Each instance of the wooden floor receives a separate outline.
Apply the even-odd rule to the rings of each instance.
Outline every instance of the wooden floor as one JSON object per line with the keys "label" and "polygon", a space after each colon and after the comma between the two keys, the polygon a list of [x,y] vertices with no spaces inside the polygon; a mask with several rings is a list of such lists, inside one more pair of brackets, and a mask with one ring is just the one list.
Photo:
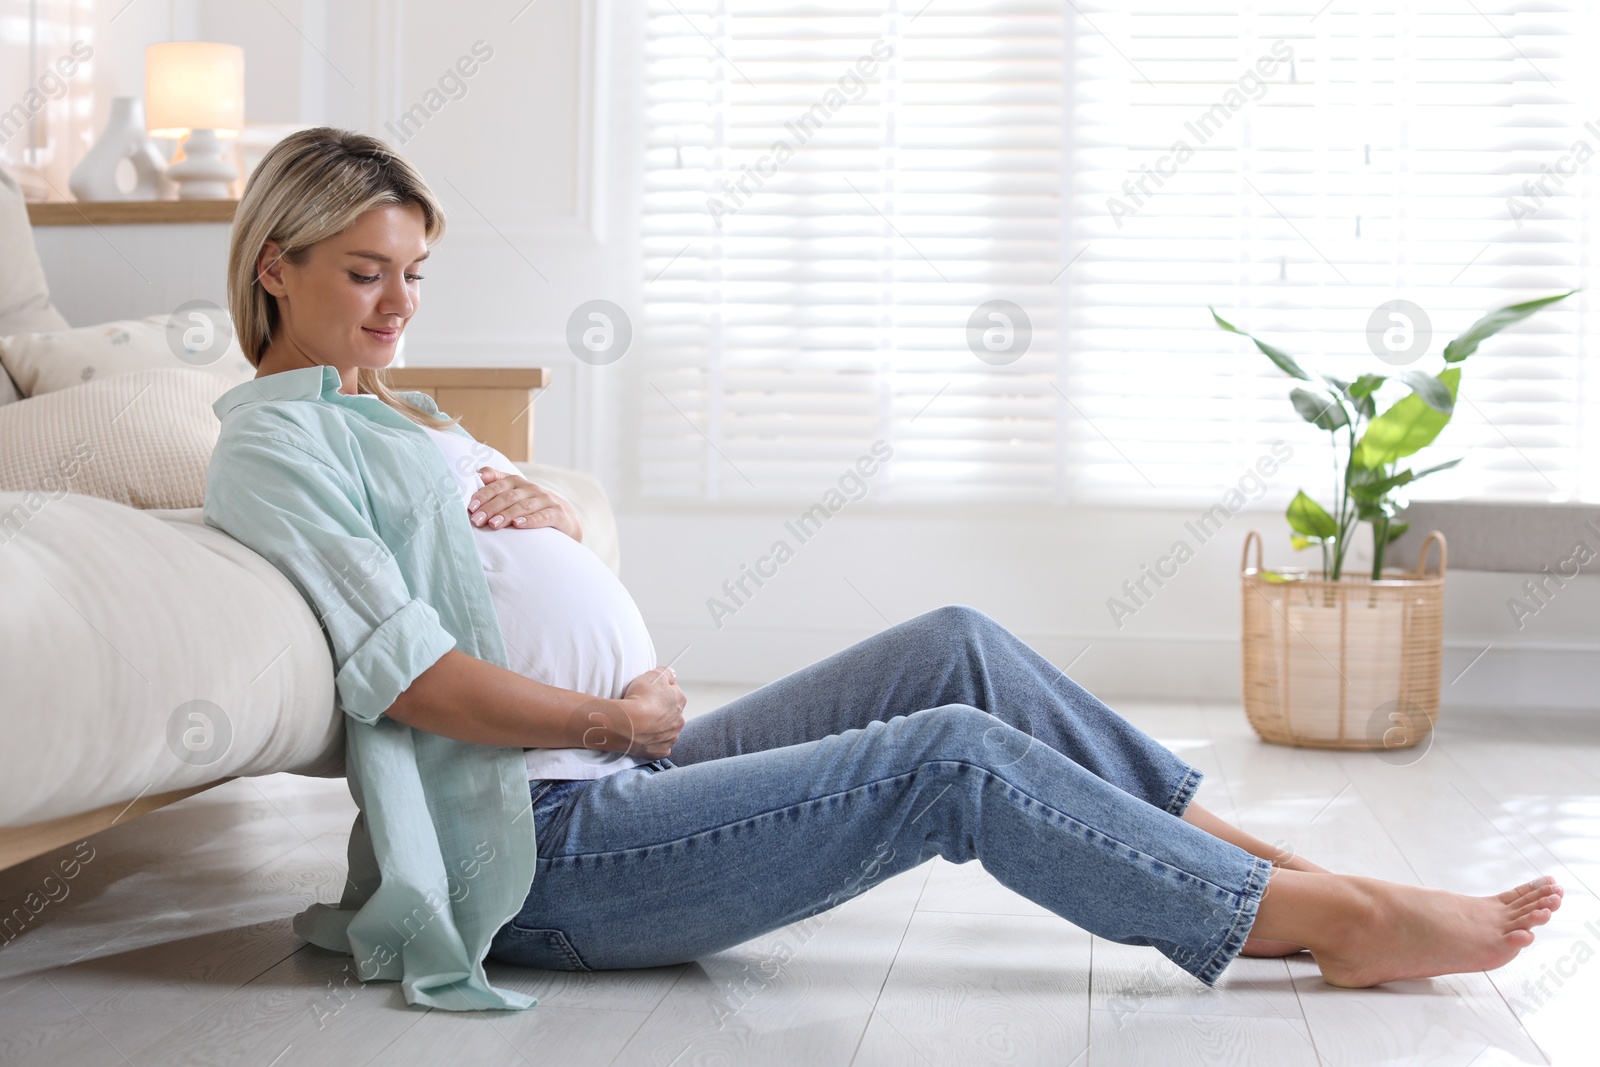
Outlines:
{"label": "wooden floor", "polygon": [[[469,1014],[406,1008],[394,983],[357,984],[345,958],[300,943],[289,919],[311,901],[338,898],[352,806],[343,782],[279,776],[239,780],[0,874],[4,914],[35,892],[53,896],[19,937],[0,943],[0,1064],[103,1065],[506,1064],[802,1065],[1089,1064],[1594,1064],[1600,984],[1600,802],[1600,714],[1449,715],[1420,761],[1399,766],[1369,754],[1310,752],[1257,743],[1236,707],[1111,703],[1208,774],[1199,800],[1258,835],[1340,870],[1484,894],[1548,870],[1568,886],[1566,905],[1533,948],[1503,970],[1347,992],[1323,985],[1311,960],[1237,960],[1210,991],[1151,951],[1096,939],[997,884],[979,865],[932,860],[835,909],[811,932],[781,931],[687,966],[585,975],[490,966],[492,980],[539,997],[531,1011]],[[691,688],[691,710],[712,708],[732,693]],[[794,954],[785,967],[772,965],[780,938]],[[60,861],[76,858],[72,879],[60,877]]]}

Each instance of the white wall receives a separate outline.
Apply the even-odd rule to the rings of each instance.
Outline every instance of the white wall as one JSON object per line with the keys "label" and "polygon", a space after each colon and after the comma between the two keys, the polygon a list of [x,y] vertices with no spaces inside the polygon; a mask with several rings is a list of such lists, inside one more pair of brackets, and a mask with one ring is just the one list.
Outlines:
{"label": "white wall", "polygon": [[[753,682],[769,680],[881,628],[943,603],[965,603],[984,609],[1096,693],[1229,700],[1239,697],[1240,551],[1247,530],[1258,529],[1267,541],[1266,565],[1309,565],[1289,549],[1282,511],[1241,511],[1203,545],[1184,529],[1192,514],[1171,511],[1015,509],[954,516],[930,510],[873,511],[849,504],[769,579],[731,616],[715,620],[705,603],[786,533],[782,525],[802,510],[714,517],[628,507],[622,515],[624,577],[650,623],[662,659],[678,656],[681,673],[702,680]],[[1442,703],[1446,707],[1597,707],[1600,703],[1600,580],[1581,576],[1519,632],[1505,601],[1521,594],[1525,575],[1459,572],[1447,575]],[[1118,627],[1106,604],[1180,539],[1185,537],[1197,552],[1171,579]]]}
{"label": "white wall", "polygon": [[[1239,513],[1133,617],[1116,626],[1105,604],[1185,533],[1186,512],[1107,509],[847,507],[732,616],[715,625],[705,602],[766,550],[800,509],[650,506],[627,497],[623,394],[643,386],[636,354],[604,369],[577,363],[562,341],[567,316],[578,303],[600,296],[637,310],[641,288],[638,235],[641,40],[637,0],[540,0],[518,13],[520,3],[308,0],[271,5],[140,0],[97,45],[97,107],[141,66],[143,45],[188,24],[204,38],[239,43],[247,48],[248,114],[255,122],[329,122],[400,140],[389,127],[481,39],[495,54],[400,148],[420,166],[449,212],[449,235],[430,261],[425,306],[409,334],[408,363],[552,366],[556,382],[537,406],[538,459],[595,471],[617,496],[626,580],[651,626],[662,661],[675,658],[683,676],[703,682],[761,683],[927,608],[958,601],[984,609],[1092,689],[1107,694],[1235,699],[1238,695],[1239,561],[1244,532],[1255,527],[1268,537],[1267,564],[1311,564],[1291,555],[1280,509]],[[1596,707],[1600,699],[1600,580],[1581,578],[1519,632],[1504,602],[1521,592],[1523,575],[1453,573],[1446,584],[1445,707]],[[63,242],[44,257],[58,291],[83,275]],[[97,304],[121,307],[140,294],[101,292],[65,305],[76,322]],[[113,272],[96,287],[128,285],[130,274]],[[1308,430],[1307,447],[1321,447],[1321,434]],[[156,252],[135,251],[158,271]]]}

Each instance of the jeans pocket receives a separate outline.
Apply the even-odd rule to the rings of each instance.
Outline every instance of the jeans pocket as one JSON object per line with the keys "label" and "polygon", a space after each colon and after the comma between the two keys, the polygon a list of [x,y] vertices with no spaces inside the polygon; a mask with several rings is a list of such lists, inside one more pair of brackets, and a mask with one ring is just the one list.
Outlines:
{"label": "jeans pocket", "polygon": [[537,856],[541,859],[549,859],[559,853],[572,812],[572,803],[578,790],[592,783],[586,780],[556,781],[534,804],[532,810]]}
{"label": "jeans pocket", "polygon": [[513,921],[500,928],[493,940],[491,951],[497,960],[523,967],[538,969],[588,972],[593,970],[577,953],[562,930],[553,928],[524,928]]}

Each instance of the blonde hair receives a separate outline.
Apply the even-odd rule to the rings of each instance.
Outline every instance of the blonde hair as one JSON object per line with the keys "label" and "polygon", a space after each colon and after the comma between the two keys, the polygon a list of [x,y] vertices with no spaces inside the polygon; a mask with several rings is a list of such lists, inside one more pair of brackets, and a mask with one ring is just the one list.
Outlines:
{"label": "blonde hair", "polygon": [[[281,259],[294,264],[303,263],[315,243],[344,231],[365,212],[388,205],[418,204],[424,213],[425,243],[431,248],[444,234],[445,220],[441,205],[416,169],[381,139],[324,125],[291,133],[268,150],[250,175],[235,214],[228,257],[228,299],[233,325],[246,358],[256,367],[280,323],[276,298],[261,285],[257,270],[259,255],[269,238],[282,248]],[[436,429],[460,423],[458,418],[434,415],[402,398],[387,382],[386,369],[360,368],[357,373],[358,393],[374,395],[412,421]]]}

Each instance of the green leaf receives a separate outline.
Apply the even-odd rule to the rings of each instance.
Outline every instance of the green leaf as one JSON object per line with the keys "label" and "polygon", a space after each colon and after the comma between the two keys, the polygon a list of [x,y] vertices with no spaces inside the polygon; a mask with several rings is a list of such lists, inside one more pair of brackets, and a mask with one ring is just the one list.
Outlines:
{"label": "green leaf", "polygon": [[1384,375],[1365,374],[1344,388],[1344,392],[1359,415],[1369,419],[1375,415],[1375,401],[1372,394],[1387,379]]}
{"label": "green leaf", "polygon": [[1439,379],[1418,370],[1407,370],[1400,373],[1399,378],[1427,403],[1431,407],[1440,412],[1452,413],[1454,400],[1450,392]]}
{"label": "green leaf", "polygon": [[1252,341],[1262,353],[1266,355],[1284,372],[1298,379],[1308,381],[1312,380],[1310,375],[1300,367],[1295,359],[1276,347],[1268,344],[1248,333],[1238,329],[1220,317],[1213,308],[1208,306],[1214,320],[1221,329],[1246,337]]}
{"label": "green leaf", "polygon": [[1411,526],[1411,522],[1401,522],[1392,524],[1388,527],[1385,544],[1391,543],[1404,534]]}
{"label": "green leaf", "polygon": [[1461,462],[1459,458],[1416,472],[1408,469],[1387,477],[1380,478],[1375,476],[1380,472],[1364,468],[1354,468],[1348,490],[1350,496],[1358,500],[1378,500],[1394,489],[1412,482],[1432,473],[1455,466]]}
{"label": "green leaf", "polygon": [[1308,538],[1294,533],[1291,537],[1292,546],[1296,551],[1300,551],[1315,545],[1319,545],[1323,542],[1321,538]]}
{"label": "green leaf", "polygon": [[1369,396],[1388,379],[1385,375],[1367,373],[1362,375],[1352,384],[1346,392],[1352,397],[1363,396]]}
{"label": "green leaf", "polygon": [[1288,507],[1286,516],[1293,530],[1297,533],[1309,538],[1328,539],[1337,535],[1338,527],[1334,519],[1324,508],[1309,497],[1303,491],[1299,491]]}
{"label": "green leaf", "polygon": [[1291,393],[1290,397],[1294,406],[1304,419],[1324,430],[1332,431],[1349,424],[1348,415],[1341,404],[1327,395],[1314,393],[1308,390],[1296,387]]}
{"label": "green leaf", "polygon": [[1381,519],[1393,517],[1397,510],[1396,506],[1391,502],[1382,499],[1374,500],[1364,500],[1358,499],[1356,503],[1358,520],[1368,522],[1375,522]]}
{"label": "green leaf", "polygon": [[[1416,392],[1394,403],[1389,409],[1372,420],[1351,455],[1351,465],[1373,469],[1381,468],[1432,443],[1452,417],[1450,413],[1440,411],[1426,403]],[[1453,366],[1441,372],[1438,378],[1448,390],[1453,401],[1456,396],[1461,370]]]}
{"label": "green leaf", "polygon": [[1579,291],[1575,289],[1568,292],[1501,308],[1484,315],[1458,337],[1445,346],[1443,357],[1447,363],[1460,362],[1475,352],[1482,342],[1507,327],[1528,317],[1544,307],[1570,296]]}
{"label": "green leaf", "polygon": [[1461,458],[1457,458],[1434,466],[1415,473],[1410,480],[1414,481],[1423,477],[1429,474],[1453,467],[1462,462]]}
{"label": "green leaf", "polygon": [[1368,468],[1351,465],[1347,475],[1347,492],[1350,497],[1357,500],[1379,500],[1397,484],[1399,475],[1391,476],[1386,475],[1384,467]]}

